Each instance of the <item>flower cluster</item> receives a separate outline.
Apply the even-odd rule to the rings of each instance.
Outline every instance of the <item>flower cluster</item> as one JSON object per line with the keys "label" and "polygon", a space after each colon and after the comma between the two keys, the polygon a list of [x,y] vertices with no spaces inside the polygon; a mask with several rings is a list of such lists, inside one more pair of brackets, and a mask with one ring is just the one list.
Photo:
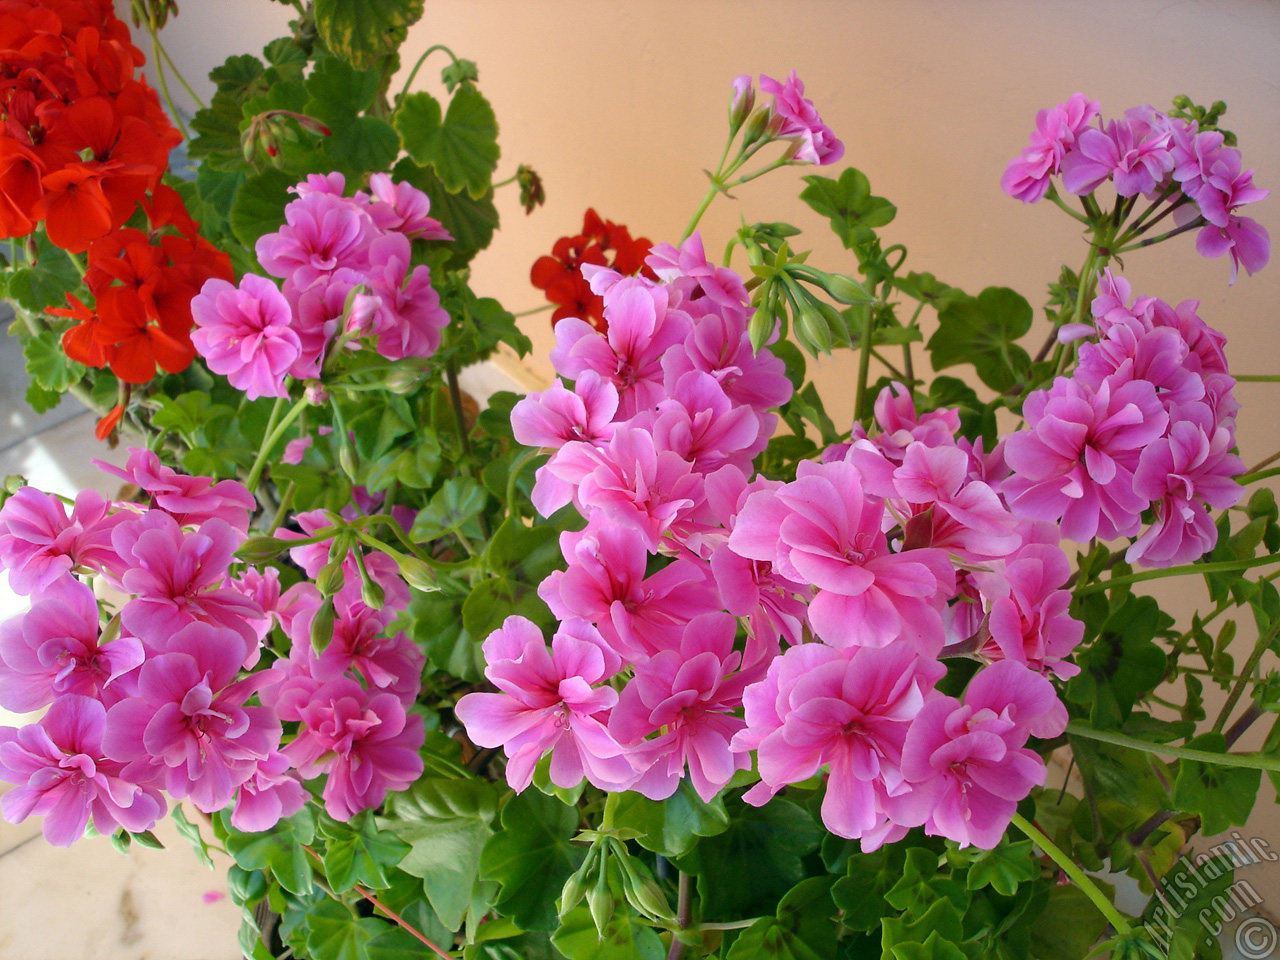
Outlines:
{"label": "flower cluster", "polygon": [[[1242,461],[1232,453],[1237,405],[1223,350],[1225,338],[1196,315],[1197,301],[1186,301],[1174,307],[1154,297],[1130,299],[1129,283],[1105,271],[1092,310],[1097,326],[1064,327],[1060,337],[1096,336],[1080,347],[1078,365],[1070,378],[1058,377],[1050,389],[1033,392],[1023,406],[1028,428],[1008,438],[1005,455],[1014,473],[1002,487],[1015,513],[1044,521],[1060,521],[1062,536],[1076,542],[1137,536],[1125,559],[1155,568],[1191,562],[1215,546],[1217,531],[1207,509],[1224,509],[1238,503],[1244,489],[1231,478],[1245,471]],[[1143,513],[1151,508],[1155,517],[1143,531]]]}
{"label": "flower cluster", "polygon": [[640,274],[652,279],[657,279],[644,261],[652,242],[644,237],[632,238],[627,227],[601,218],[593,208],[586,211],[581,234],[561,238],[554,243],[551,255],[538,258],[531,269],[531,282],[534,287],[545,292],[548,300],[556,306],[551,318],[553,326],[568,316],[587,320],[600,332],[607,332],[602,298],[592,291],[581,270],[582,265],[605,266],[627,276]]}
{"label": "flower cluster", "polygon": [[71,0],[60,4],[5,3],[5,28],[1,53],[6,81],[0,94],[0,110],[6,119],[0,135],[0,237],[27,237],[41,221],[52,243],[76,254],[126,222],[166,170],[169,152],[181,139],[162,110],[154,90],[134,74],[145,58],[130,41],[128,27],[115,16],[110,0]]}
{"label": "flower cluster", "polygon": [[[558,324],[553,363],[567,381],[517,403],[511,421],[518,441],[554,451],[537,475],[533,502],[544,516],[571,503],[588,520],[585,529],[560,537],[567,568],[546,578],[538,592],[561,624],[550,646],[531,622],[515,616],[486,640],[487,676],[501,692],[467,694],[457,712],[476,744],[506,748],[509,783],[523,790],[548,752],[552,782],[569,788],[585,778],[605,790],[634,789],[655,800],[671,796],[683,777],[708,801],[757,755],[761,782],[745,798],[760,804],[787,785],[830,770],[822,817],[831,830],[871,848],[917,825],[969,845],[995,846],[1021,798],[1044,779],[1045,768],[1026,740],[1061,733],[1067,715],[1045,673],[1068,677],[1077,669],[1066,660],[1084,628],[1066,615],[1068,564],[1051,527],[1015,518],[999,494],[1004,462],[957,437],[959,415],[945,409],[919,416],[906,389],[886,390],[875,405],[880,432],[827,450],[821,462],[803,462],[791,483],[756,476],[752,462],[774,433],[776,408],[793,394],[782,364],[767,348],[753,352],[746,329],[752,311],[740,277],[708,263],[696,233],[678,249],[661,244],[648,259],[661,283],[597,267],[584,271],[604,305],[607,334],[571,317]],[[960,701],[936,690],[949,656],[972,656],[985,663]]]}
{"label": "flower cluster", "polygon": [[1111,181],[1119,198],[1133,198],[1141,194],[1158,205],[1168,202],[1169,207],[1150,222],[1171,211],[1178,226],[1189,229],[1198,225],[1197,250],[1206,257],[1231,256],[1231,282],[1235,281],[1240,265],[1251,275],[1264,267],[1269,259],[1269,234],[1256,220],[1238,215],[1239,208],[1267,197],[1269,191],[1253,186],[1253,170],[1244,170],[1240,150],[1225,144],[1223,132],[1212,129],[1201,130],[1197,121],[1169,116],[1148,106],[1132,107],[1119,119],[1101,123],[1099,103],[1076,93],[1068,101],[1039,112],[1029,146],[1008,165],[1001,182],[1006,194],[1031,204],[1045,196],[1056,176],[1061,178],[1063,189],[1076,196],[1089,196],[1104,182]]}
{"label": "flower cluster", "polygon": [[157,367],[172,374],[187,369],[196,354],[192,341],[192,298],[209,279],[227,283],[233,278],[229,257],[199,235],[198,224],[189,217],[179,195],[171,187],[156,185],[143,205],[149,229],[119,228],[90,244],[85,282],[94,298],[94,310],[69,293],[70,308],[51,309],[49,313],[78,321],[62,335],[63,348],[70,358],[93,368],[108,367],[124,383],[143,384],[154,378]]}
{"label": "flower cluster", "polygon": [[[50,708],[39,722],[22,728],[0,727],[0,778],[17,785],[4,796],[4,814],[15,822],[32,813],[45,814],[44,834],[55,844],[70,845],[91,821],[98,832],[147,830],[166,810],[161,790],[208,813],[234,804],[231,820],[238,830],[264,830],[299,809],[309,796],[301,780],[327,774],[322,793],[329,814],[341,820],[380,803],[388,790],[406,788],[421,772],[422,720],[404,710],[416,695],[424,659],[403,636],[386,637],[389,622],[408,601],[408,589],[394,572],[368,558],[389,599],[379,611],[364,606],[357,586],[333,597],[334,639],[322,652],[312,648],[307,629],[323,601],[314,585],[304,581],[282,592],[275,571],[233,574],[234,553],[245,537],[254,500],[240,483],[179,475],[149,451],[133,450],[124,469],[106,468],[141,488],[147,504],[111,503],[85,491],[68,511],[60,499],[24,486],[0,508],[0,559],[15,591],[31,597],[31,609],[0,626],[0,706],[17,712]],[[268,669],[246,672],[275,649],[270,637],[276,627],[293,642],[289,655]],[[102,610],[90,583],[98,577],[121,596],[116,610]],[[349,583],[358,583],[358,560],[349,555],[340,562]],[[282,745],[283,724],[297,725],[293,737]]]}
{"label": "flower cluster", "polygon": [[237,288],[221,277],[209,280],[190,304],[196,327],[191,340],[212,371],[223,375],[250,398],[287,396],[286,378],[318,379],[326,359],[337,346],[370,337],[377,352],[389,360],[431,356],[439,347],[448,319],[426,265],[413,265],[412,240],[451,240],[440,222],[430,217],[428,196],[407,183],[397,183],[384,173],[370,177],[370,189],[345,198],[343,174],[313,175],[291,189],[298,196],[285,207],[285,223],[278,231],[262,236],[255,247],[259,262],[270,275],[284,281],[282,289],[265,277],[247,274]]}

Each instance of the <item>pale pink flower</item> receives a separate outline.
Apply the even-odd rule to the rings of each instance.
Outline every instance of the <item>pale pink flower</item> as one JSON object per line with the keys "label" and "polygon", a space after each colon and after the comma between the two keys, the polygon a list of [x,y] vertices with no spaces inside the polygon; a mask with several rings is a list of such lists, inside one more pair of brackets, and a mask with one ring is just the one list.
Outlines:
{"label": "pale pink flower", "polygon": [[230,821],[233,827],[242,832],[257,832],[271,829],[282,819],[297,813],[306,803],[310,796],[294,771],[288,757],[278,751],[274,751],[264,760],[259,761],[253,774],[240,785]]}
{"label": "pale pink flower", "polygon": [[794,156],[796,160],[821,165],[829,165],[838,162],[844,155],[844,145],[823,122],[811,100],[804,97],[804,85],[792,70],[784,83],[763,74],[760,78],[761,91],[775,96],[772,112],[783,121],[779,137],[794,140],[798,146]]}
{"label": "pale pink flower", "polygon": [[106,711],[101,702],[72,693],[55,701],[41,721],[22,728],[0,727],[0,779],[16,785],[0,799],[5,819],[17,824],[33,813],[45,816],[43,831],[47,842],[65,848],[81,838],[91,819],[98,834],[109,834],[120,828],[137,833],[150,829],[165,812],[166,803],[158,789],[133,782],[125,775],[124,764],[106,759],[102,745]]}
{"label": "pale pink flower", "polygon": [[286,397],[288,393],[284,381],[301,355],[301,345],[297,334],[292,328],[292,313],[288,301],[272,281],[252,274],[245,274],[238,289],[218,278],[210,278],[190,304],[196,328],[191,335],[193,344],[213,372],[225,375],[232,386],[244,391],[249,400],[265,397]]}
{"label": "pale pink flower", "polygon": [[1062,160],[1063,185],[1068,192],[1078,195],[1091,194],[1105,179],[1112,178],[1118,195],[1124,197],[1151,193],[1174,169],[1174,158],[1169,146],[1171,135],[1166,118],[1147,107],[1128,110],[1124,119],[1110,121],[1104,130],[1090,128],[1080,134],[1074,148]]}
{"label": "pale pink flower", "polygon": [[61,499],[28,486],[21,488],[6,501],[0,511],[0,566],[8,571],[10,586],[19,595],[39,594],[77,567],[99,570],[118,565],[119,559],[111,544],[112,530],[131,516],[126,513],[109,514],[112,505],[90,490],[80,491],[69,516]]}
{"label": "pale pink flower", "polygon": [[373,173],[369,179],[371,197],[359,192],[355,198],[367,201],[369,215],[379,229],[401,233],[410,239],[439,240],[449,241],[453,238],[439,221],[427,215],[430,209],[430,200],[425,193],[408,183],[403,182],[397,183],[386,173]]}
{"label": "pale pink flower", "polygon": [[1001,187],[1007,195],[1031,204],[1041,199],[1047,192],[1052,176],[1060,172],[1062,159],[1101,108],[1098,102],[1086,99],[1083,94],[1075,93],[1066,102],[1037,112],[1036,127],[1031,136],[1029,146],[1009,164],[1001,180]]}
{"label": "pale pink flower", "polygon": [[954,570],[944,550],[921,549],[891,553],[881,523],[885,508],[882,499],[864,496],[861,476],[852,464],[840,461],[822,464],[805,461],[798,466],[797,480],[776,490],[752,493],[739,515],[729,541],[730,548],[746,558],[769,561],[787,579],[817,588],[808,610],[810,624],[818,638],[835,646],[885,646],[901,636],[923,651],[937,652],[944,640],[940,609],[954,589]]}
{"label": "pale pink flower", "polygon": [[411,248],[408,240],[400,234],[389,234],[375,240],[369,245],[366,278],[370,297],[376,298],[377,304],[370,318],[370,332],[376,336],[376,348],[379,354],[394,361],[408,357],[426,358],[432,356],[441,344],[441,331],[449,324],[449,315],[440,305],[439,295],[431,285],[429,268],[424,265],[411,267]]}
{"label": "pale pink flower", "polygon": [[91,588],[71,577],[64,577],[50,585],[30,610],[0,625],[0,707],[20,713],[33,711],[67,695],[83,695],[111,703],[129,685],[113,683],[143,662],[144,651],[138,639],[122,635],[107,643],[101,643],[98,608]]}
{"label": "pale pink flower", "polygon": [[344,267],[362,272],[368,265],[368,245],[380,233],[366,212],[351,200],[327,192],[309,191],[285,207],[285,223],[277,232],[263,235],[256,243],[257,259],[271,276],[290,280],[301,290]]}

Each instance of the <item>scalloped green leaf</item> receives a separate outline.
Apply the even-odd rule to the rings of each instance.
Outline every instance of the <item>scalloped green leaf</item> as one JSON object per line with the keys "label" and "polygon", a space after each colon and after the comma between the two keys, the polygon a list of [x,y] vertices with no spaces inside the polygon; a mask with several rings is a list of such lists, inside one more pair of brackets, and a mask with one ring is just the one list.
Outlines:
{"label": "scalloped green leaf", "polygon": [[452,97],[447,110],[442,114],[440,103],[429,94],[420,92],[408,95],[396,110],[393,122],[403,141],[406,150],[418,164],[431,166],[449,191],[454,194],[465,188],[470,198],[479,199],[486,195],[500,154],[496,117],[486,98],[470,83],[462,83]]}
{"label": "scalloped green leaf", "polygon": [[359,70],[367,69],[380,58],[393,54],[406,38],[408,30],[423,14],[424,0],[316,0],[314,9],[315,21],[320,37],[333,53]]}

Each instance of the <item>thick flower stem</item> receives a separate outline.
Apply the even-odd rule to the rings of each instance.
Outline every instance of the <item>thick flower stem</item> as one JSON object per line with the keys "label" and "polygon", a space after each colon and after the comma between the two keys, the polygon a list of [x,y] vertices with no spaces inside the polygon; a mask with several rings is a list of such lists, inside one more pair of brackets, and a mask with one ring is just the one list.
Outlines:
{"label": "thick flower stem", "polygon": [[869,376],[869,368],[871,356],[871,346],[874,318],[870,306],[864,305],[857,308],[863,315],[864,322],[861,334],[859,365],[855,403],[854,419],[855,423],[861,423],[867,412],[867,388]]}
{"label": "thick flower stem", "polygon": [[678,934],[689,927],[692,913],[691,878],[687,873],[680,872],[678,881],[677,924],[677,929],[673,931],[671,944],[667,960],[682,960],[686,946]]}
{"label": "thick flower stem", "polygon": [[1076,863],[1041,831],[1025,818],[1015,813],[1012,819],[1012,823],[1047,854],[1080,889],[1099,910],[1118,933],[1122,936],[1130,934],[1132,929],[1128,921],[1115,907]]}
{"label": "thick flower stem", "polygon": [[1096,730],[1078,721],[1071,721],[1066,729],[1068,734],[1133,749],[1153,755],[1194,761],[1213,765],[1280,772],[1280,760],[1259,754],[1244,754],[1220,753],[1156,743],[1109,731]]}

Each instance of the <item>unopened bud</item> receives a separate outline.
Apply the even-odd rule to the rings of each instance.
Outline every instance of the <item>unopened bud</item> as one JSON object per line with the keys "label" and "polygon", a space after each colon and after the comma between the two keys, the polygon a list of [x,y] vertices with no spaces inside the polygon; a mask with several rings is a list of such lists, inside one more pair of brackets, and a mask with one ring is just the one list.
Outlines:
{"label": "unopened bud", "polygon": [[366,606],[373,610],[381,610],[385,603],[385,590],[381,585],[371,578],[366,578],[361,581],[361,597]]}
{"label": "unopened bud", "polygon": [[424,371],[418,368],[410,367],[401,367],[391,371],[384,379],[384,384],[387,390],[393,393],[402,395],[410,392],[424,380]]}
{"label": "unopened bud", "polygon": [[319,406],[327,404],[330,398],[329,392],[320,381],[308,381],[304,388],[304,398],[310,405]]}
{"label": "unopened bud", "polygon": [[357,477],[356,468],[357,464],[355,452],[349,442],[341,444],[339,452],[339,464],[343,471],[352,482],[357,482]]}
{"label": "unopened bud", "polygon": [[830,353],[833,343],[832,333],[826,317],[820,309],[811,301],[805,299],[801,301],[798,315],[794,318],[796,338],[813,353]]}
{"label": "unopened bud", "polygon": [[755,100],[755,93],[752,75],[740,75],[732,81],[732,94],[729,112],[729,121],[732,129],[736,130],[744,123],[753,108]]}
{"label": "unopened bud", "polygon": [[589,910],[594,924],[601,939],[614,913],[615,903],[608,881],[608,861],[602,856],[595,883],[585,894]]}
{"label": "unopened bud", "polygon": [[820,280],[821,287],[834,299],[843,304],[861,304],[875,302],[875,298],[857,281],[848,275],[840,274],[823,274]]}
{"label": "unopened bud", "polygon": [[323,652],[333,639],[335,619],[334,604],[331,598],[326,598],[317,609],[310,625],[309,637],[312,648],[317,654]]}
{"label": "unopened bud", "polygon": [[763,108],[749,115],[745,123],[742,135],[743,146],[747,147],[766,137],[766,130],[773,115],[771,109]]}
{"label": "unopened bud", "polygon": [[401,555],[396,558],[400,574],[411,587],[421,592],[433,592],[440,589],[434,571],[423,561],[414,556],[406,555]]}
{"label": "unopened bud", "polygon": [[236,555],[241,559],[249,563],[265,563],[275,559],[285,546],[285,542],[269,536],[256,536],[247,538],[236,551]]}
{"label": "unopened bud", "polygon": [[342,590],[345,584],[345,572],[342,560],[329,560],[320,570],[316,579],[316,584],[323,597],[329,597]]}

